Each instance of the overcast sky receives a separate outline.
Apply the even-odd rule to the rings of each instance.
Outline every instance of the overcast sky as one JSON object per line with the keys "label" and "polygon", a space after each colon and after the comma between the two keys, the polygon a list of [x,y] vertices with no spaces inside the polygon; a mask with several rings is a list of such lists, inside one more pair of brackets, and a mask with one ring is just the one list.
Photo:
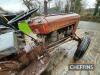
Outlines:
{"label": "overcast sky", "polygon": [[[16,12],[23,10],[24,10],[28,9],[22,4],[22,0],[0,0],[0,7],[1,7],[6,10]],[[96,1],[94,0],[83,0],[83,1],[86,5],[87,9],[89,6],[89,8],[93,8],[95,5]],[[53,0],[51,3],[52,7],[54,5],[54,1],[56,0]],[[42,1],[44,0],[39,0]],[[63,1],[65,0],[60,0]]]}

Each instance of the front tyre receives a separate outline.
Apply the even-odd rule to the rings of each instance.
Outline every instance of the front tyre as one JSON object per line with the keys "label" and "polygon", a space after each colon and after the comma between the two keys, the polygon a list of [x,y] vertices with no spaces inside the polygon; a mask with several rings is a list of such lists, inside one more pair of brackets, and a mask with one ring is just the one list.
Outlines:
{"label": "front tyre", "polygon": [[91,41],[90,37],[86,36],[82,38],[81,42],[78,47],[75,53],[73,58],[75,61],[81,59],[83,57],[89,46]]}

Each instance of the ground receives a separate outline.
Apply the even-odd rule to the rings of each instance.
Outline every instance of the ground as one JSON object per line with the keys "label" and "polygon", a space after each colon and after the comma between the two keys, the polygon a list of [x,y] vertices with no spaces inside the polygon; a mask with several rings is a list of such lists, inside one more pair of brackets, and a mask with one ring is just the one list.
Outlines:
{"label": "ground", "polygon": [[[63,44],[57,48],[59,50],[60,47],[60,50],[64,50],[64,47],[66,52],[63,52],[67,55],[65,56],[63,56],[63,53],[59,52],[61,53],[56,53],[52,60],[54,60],[50,63],[54,65],[53,66],[51,65],[50,64],[47,70],[48,71],[43,74],[44,75],[100,75],[100,70],[99,72],[100,66],[100,57],[99,59],[100,55],[100,49],[99,51],[100,47],[100,23],[96,23],[83,21],[80,21],[76,34],[81,37],[87,35],[89,35],[91,38],[91,43],[87,51],[82,59],[76,62],[73,62],[73,61],[72,57],[74,52],[73,50],[77,47],[73,46],[77,44],[77,42],[73,41],[72,41],[68,43],[68,42]],[[69,71],[68,68],[68,64],[72,64],[70,63],[74,63],[89,64],[93,64],[95,65],[95,69],[92,71]],[[72,44],[69,46],[67,45]]]}

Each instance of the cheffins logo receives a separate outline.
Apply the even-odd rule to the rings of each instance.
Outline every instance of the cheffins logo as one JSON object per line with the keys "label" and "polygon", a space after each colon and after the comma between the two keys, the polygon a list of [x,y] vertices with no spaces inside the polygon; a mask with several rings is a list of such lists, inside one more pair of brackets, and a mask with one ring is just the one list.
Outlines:
{"label": "cheffins logo", "polygon": [[69,70],[94,70],[94,64],[69,64],[68,67]]}

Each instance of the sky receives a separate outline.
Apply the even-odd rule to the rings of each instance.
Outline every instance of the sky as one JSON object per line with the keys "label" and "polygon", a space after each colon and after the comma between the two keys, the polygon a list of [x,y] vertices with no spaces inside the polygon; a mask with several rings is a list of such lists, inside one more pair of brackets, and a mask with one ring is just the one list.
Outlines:
{"label": "sky", "polygon": [[0,7],[1,7],[5,10],[16,12],[23,10],[24,10],[28,9],[22,4],[22,0],[0,0]]}
{"label": "sky", "polygon": [[[26,10],[28,8],[24,7],[26,6],[22,4],[22,0],[0,0],[0,7],[1,7],[5,10],[14,12],[18,12],[22,10]],[[96,1],[94,0],[83,0],[83,3],[85,3],[85,7],[88,8],[93,8],[95,5]],[[56,0],[53,0],[51,3],[52,7],[54,5],[54,1]],[[42,1],[44,0],[39,0]],[[65,0],[61,0],[63,1]]]}

